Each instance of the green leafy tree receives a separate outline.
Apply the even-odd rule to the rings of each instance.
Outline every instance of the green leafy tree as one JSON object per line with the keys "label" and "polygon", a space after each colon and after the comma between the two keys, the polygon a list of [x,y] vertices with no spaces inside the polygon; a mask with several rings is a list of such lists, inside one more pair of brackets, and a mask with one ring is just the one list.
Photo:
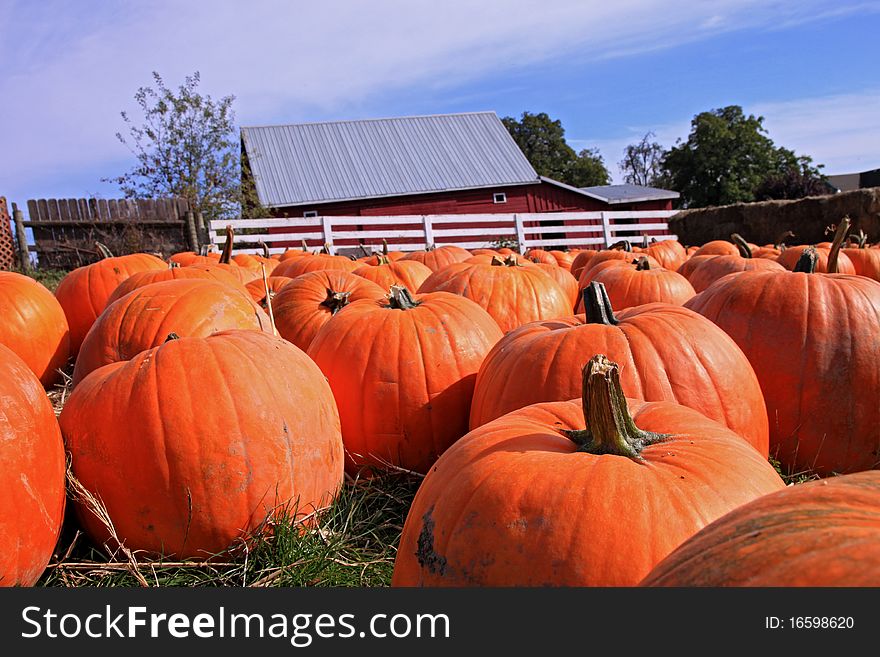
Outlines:
{"label": "green leafy tree", "polygon": [[608,184],[609,175],[601,156],[597,150],[586,149],[576,152],[564,139],[565,132],[560,121],[551,119],[548,114],[524,112],[519,120],[508,116],[501,120],[538,174],[578,187]]}
{"label": "green leafy tree", "polygon": [[117,183],[125,197],[133,198],[184,197],[194,211],[201,211],[206,220],[232,217],[240,214],[244,199],[252,190],[243,188],[241,183],[240,144],[232,106],[235,96],[229,95],[215,101],[211,96],[199,93],[200,76],[196,70],[176,91],[168,88],[159,73],[153,72],[154,87],[140,87],[134,96],[143,118],[136,123],[126,110],[120,113],[128,128],[127,136],[117,132],[117,138],[132,151],[137,163],[131,170],[119,176],[103,180]]}
{"label": "green leafy tree", "polygon": [[662,158],[660,184],[680,192],[683,204],[688,207],[705,207],[757,200],[757,192],[766,181],[783,174],[794,166],[808,165],[806,171],[814,171],[810,158],[798,157],[790,150],[776,147],[763,126],[763,117],[744,114],[742,108],[735,105],[700,113],[693,118],[687,142],[678,141]]}
{"label": "green leafy tree", "polygon": [[618,164],[619,169],[624,176],[624,182],[631,184],[645,186],[656,186],[661,176],[661,166],[664,150],[660,144],[652,140],[655,136],[653,132],[647,132],[638,143],[628,145],[625,149],[623,158]]}

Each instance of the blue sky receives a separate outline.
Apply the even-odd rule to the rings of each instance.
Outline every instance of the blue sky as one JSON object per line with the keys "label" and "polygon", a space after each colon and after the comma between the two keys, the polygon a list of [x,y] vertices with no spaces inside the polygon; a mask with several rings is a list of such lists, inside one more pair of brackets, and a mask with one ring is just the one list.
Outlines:
{"label": "blue sky", "polygon": [[573,147],[599,147],[613,176],[624,147],[651,129],[665,146],[686,135],[694,113],[735,103],[763,117],[772,140],[825,164],[825,173],[843,173],[880,167],[880,2],[756,0],[681,2],[675,0],[557,1],[485,0],[481,2],[359,1],[137,1],[23,2],[0,0],[0,19],[6,38],[0,41],[0,194],[22,206],[29,197],[117,196],[116,188],[99,180],[128,170],[133,159],[113,135],[124,127],[118,112],[136,109],[132,94],[158,71],[172,87],[196,69],[202,76],[201,90],[216,97],[234,93],[238,124],[249,125],[494,109],[501,116],[544,111],[561,120]]}

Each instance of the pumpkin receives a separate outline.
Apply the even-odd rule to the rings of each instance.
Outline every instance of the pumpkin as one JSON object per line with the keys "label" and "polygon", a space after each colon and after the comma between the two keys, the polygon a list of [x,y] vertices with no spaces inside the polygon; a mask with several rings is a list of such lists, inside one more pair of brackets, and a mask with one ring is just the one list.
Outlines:
{"label": "pumpkin", "polygon": [[[699,256],[692,256],[681,265],[677,270],[677,272],[689,280],[692,273],[700,264],[708,260],[718,257],[717,255],[701,255]],[[733,257],[740,257],[738,256],[730,256]]]}
{"label": "pumpkin", "polygon": [[323,270],[337,270],[351,272],[361,264],[344,256],[337,256],[326,254],[316,254],[308,257],[291,258],[283,261],[272,273],[276,276],[282,276],[293,278],[309,272]]}
{"label": "pumpkin", "polygon": [[676,240],[663,240],[652,243],[645,249],[646,254],[652,256],[662,267],[671,271],[676,271],[688,258],[685,248]]}
{"label": "pumpkin", "polygon": [[364,258],[359,260],[365,264],[370,265],[378,265],[383,263],[382,257],[387,258],[388,261],[395,262],[403,258],[406,254],[400,251],[389,251],[387,240],[383,239],[382,242],[382,251],[379,253],[374,253]]}
{"label": "pumpkin", "polygon": [[585,353],[603,353],[620,364],[623,389],[626,396],[651,401],[670,401],[689,407],[726,426],[749,442],[765,457],[768,453],[768,418],[760,386],[753,369],[743,353],[723,331],[696,313],[681,307],[664,304],[649,304],[614,313],[601,283],[594,283],[584,291],[586,314],[527,324],[507,334],[488,354],[478,373],[471,410],[470,428],[476,428],[512,411],[535,403],[568,400],[580,394],[582,382],[577,364]]}
{"label": "pumpkin", "polygon": [[427,471],[439,455],[466,432],[476,374],[484,357],[502,335],[496,322],[475,303],[463,297],[443,292],[411,295],[406,288],[394,286],[386,299],[353,301],[320,329],[308,349],[308,353],[325,374],[336,399],[341,418],[348,470],[353,473],[363,466],[382,467],[388,465],[423,473]]}
{"label": "pumpkin", "polygon": [[280,261],[273,259],[268,256],[259,256],[247,254],[238,254],[231,257],[232,261],[240,267],[253,271],[261,277],[264,269],[267,276],[271,275],[276,267],[280,264]]}
{"label": "pumpkin", "polygon": [[846,248],[842,250],[851,262],[857,275],[865,276],[874,280],[880,281],[880,250],[871,248],[867,248],[867,237],[862,230],[856,240],[856,244],[851,248]]}
{"label": "pumpkin", "polygon": [[785,486],[770,464],[735,433],[689,408],[667,402],[627,401],[620,386],[618,366],[599,354],[585,366],[580,400],[535,404],[503,416],[469,433],[445,452],[421,484],[405,521],[392,579],[392,586],[631,586],[637,584],[665,556],[708,523],[743,504]]}
{"label": "pumpkin", "polygon": [[46,568],[61,530],[65,505],[65,457],[61,434],[53,409],[40,382],[27,364],[8,348],[0,343],[0,476],[0,586],[33,586]]}
{"label": "pumpkin", "polygon": [[267,310],[267,305],[266,301],[267,295],[266,288],[268,283],[268,290],[269,298],[274,301],[275,296],[283,287],[295,279],[279,276],[269,276],[264,283],[262,278],[252,281],[246,285],[246,289],[252,298],[262,309]]}
{"label": "pumpkin", "polygon": [[391,261],[385,256],[380,256],[378,264],[374,266],[364,265],[354,270],[354,274],[378,284],[383,290],[387,290],[394,285],[398,285],[413,289],[417,289],[432,273],[430,269],[420,262],[403,260],[398,262]]}
{"label": "pumpkin", "polygon": [[734,510],[709,525],[686,541],[654,568],[642,582],[641,586],[833,587],[880,587],[880,472],[870,471],[804,483],[761,497]]}
{"label": "pumpkin", "polygon": [[17,273],[0,271],[0,331],[0,345],[5,345],[23,360],[44,386],[53,385],[59,378],[58,369],[66,365],[70,352],[70,341],[68,324],[63,308],[49,290],[32,278]]}
{"label": "pumpkin", "polygon": [[531,321],[566,316],[571,313],[570,298],[556,282],[533,264],[524,267],[515,256],[508,256],[503,260],[497,256],[491,264],[471,263],[454,264],[433,273],[419,288],[420,293],[443,291],[461,295],[472,300],[485,309],[505,332]]}
{"label": "pumpkin", "polygon": [[880,283],[864,277],[838,274],[809,273],[816,257],[814,250],[806,252],[795,272],[750,271],[719,279],[685,305],[713,321],[737,343],[752,364],[761,385],[770,419],[770,450],[790,472],[811,471],[824,475],[874,468],[880,461],[880,370],[876,366],[880,349]]}
{"label": "pumpkin", "polygon": [[98,316],[105,308],[109,297],[120,283],[135,273],[142,271],[167,269],[167,265],[160,258],[147,254],[135,254],[117,257],[108,257],[95,263],[75,269],[66,275],[55,290],[55,297],[62,306],[69,325],[71,355],[76,355],[88,331]]}
{"label": "pumpkin", "polygon": [[220,282],[241,292],[244,287],[237,276],[230,273],[229,268],[225,268],[219,265],[211,265],[197,264],[178,267],[173,267],[162,270],[152,270],[136,273],[120,283],[108,298],[106,305],[108,306],[120,298],[137,289],[155,283],[170,280],[189,279],[208,280]]}
{"label": "pumpkin", "polygon": [[377,300],[383,298],[384,290],[376,284],[352,273],[336,270],[319,270],[303,274],[285,286],[273,299],[273,311],[276,328],[281,336],[301,349],[306,350],[321,327],[350,302],[365,299]]}
{"label": "pumpkin", "polygon": [[583,281],[588,275],[591,282],[600,282],[604,284],[613,307],[623,309],[648,303],[658,302],[681,305],[694,296],[696,292],[687,279],[678,273],[659,268],[652,268],[646,256],[640,256],[636,263],[622,266],[612,266],[597,272],[595,265],[581,275]]}
{"label": "pumpkin", "polygon": [[[204,337],[174,338],[129,360],[104,367],[83,380],[70,395],[59,419],[76,477],[89,492],[102,500],[119,538],[128,549],[181,558],[208,558],[247,538],[266,518],[287,510],[291,517],[302,518],[332,501],[342,481],[343,454],[339,419],[332,393],[319,369],[302,351],[278,337],[256,331],[231,330]],[[87,509],[77,507],[81,523],[95,543],[115,545],[104,526]]]}
{"label": "pumpkin", "polygon": [[577,253],[574,258],[570,269],[571,273],[575,278],[579,278],[583,270],[592,258],[600,252],[598,250],[586,249]]}
{"label": "pumpkin", "polygon": [[559,267],[569,271],[574,260],[575,253],[558,250],[550,250],[548,253],[555,259],[556,263]]}
{"label": "pumpkin", "polygon": [[578,281],[571,274],[569,270],[562,266],[554,264],[541,263],[537,263],[538,268],[552,278],[565,292],[570,302],[570,307],[574,308],[579,298],[579,294]]}
{"label": "pumpkin", "polygon": [[[801,245],[788,248],[781,252],[776,261],[786,269],[792,271],[802,255],[811,246],[805,245]],[[831,248],[821,248],[811,247],[815,248],[818,258],[815,271],[821,273],[827,273],[829,260],[831,253]],[[856,269],[846,253],[840,252],[838,256],[838,264],[836,273],[847,274],[856,274]]]}
{"label": "pumpkin", "polygon": [[407,261],[414,260],[423,264],[429,268],[433,273],[449,264],[463,261],[471,257],[471,253],[460,247],[452,245],[446,245],[441,247],[425,251],[420,251],[408,253],[400,260]]}
{"label": "pumpkin", "polygon": [[785,271],[784,267],[777,262],[767,259],[726,255],[712,256],[704,261],[700,261],[692,270],[688,279],[696,292],[700,292],[708,287],[711,283],[728,274],[746,271]]}
{"label": "pumpkin", "polygon": [[172,263],[176,264],[182,267],[197,264],[215,264],[219,262],[221,255],[219,252],[209,252],[204,255],[201,255],[194,252],[179,252],[171,255],[168,260]]}
{"label": "pumpkin", "polygon": [[548,264],[558,266],[557,259],[549,252],[542,249],[532,248],[525,252],[524,258],[532,262]]}
{"label": "pumpkin", "polygon": [[737,245],[727,240],[713,240],[703,245],[694,252],[692,256],[709,255],[740,255],[740,251]]}
{"label": "pumpkin", "polygon": [[236,328],[272,332],[268,317],[246,292],[240,292],[216,281],[183,279],[164,281],[139,288],[108,306],[95,323],[84,341],[75,365],[73,380],[74,387],[96,369],[118,361],[127,361],[142,352],[162,344],[170,334],[187,337],[205,337],[217,331]]}

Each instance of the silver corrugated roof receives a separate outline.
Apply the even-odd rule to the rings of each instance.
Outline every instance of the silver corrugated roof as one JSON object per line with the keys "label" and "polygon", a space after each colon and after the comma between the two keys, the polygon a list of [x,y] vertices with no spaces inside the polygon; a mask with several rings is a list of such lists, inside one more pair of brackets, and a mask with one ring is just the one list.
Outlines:
{"label": "silver corrugated roof", "polygon": [[611,204],[619,203],[674,199],[679,198],[679,193],[674,191],[631,184],[612,185],[585,187],[580,189]]}
{"label": "silver corrugated roof", "polygon": [[468,113],[241,128],[242,136],[260,202],[266,206],[286,206],[539,182],[537,174],[494,112]]}

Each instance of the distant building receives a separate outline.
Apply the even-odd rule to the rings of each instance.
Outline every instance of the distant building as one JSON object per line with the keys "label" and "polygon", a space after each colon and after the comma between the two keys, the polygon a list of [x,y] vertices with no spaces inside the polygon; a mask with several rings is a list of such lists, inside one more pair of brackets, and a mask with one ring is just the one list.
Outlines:
{"label": "distant building", "polygon": [[869,187],[876,187],[880,186],[880,168],[856,173],[832,175],[827,176],[827,181],[836,191],[841,192],[851,191]]}

